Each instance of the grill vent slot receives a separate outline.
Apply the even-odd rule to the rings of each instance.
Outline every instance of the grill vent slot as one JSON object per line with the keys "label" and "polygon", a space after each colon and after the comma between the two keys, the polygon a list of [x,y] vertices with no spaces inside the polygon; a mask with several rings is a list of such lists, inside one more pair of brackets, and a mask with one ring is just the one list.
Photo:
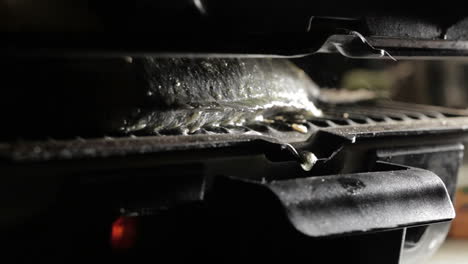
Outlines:
{"label": "grill vent slot", "polygon": [[468,116],[468,114],[463,111],[459,113],[449,112],[445,112],[443,108],[435,110],[433,109],[438,107],[432,107],[420,106],[415,108],[413,105],[403,103],[385,102],[370,102],[359,104],[335,105],[326,104],[319,106],[323,110],[324,116],[320,118],[314,118],[307,120],[311,125],[319,128],[341,126],[367,125],[406,122],[411,122],[420,120],[439,119]]}

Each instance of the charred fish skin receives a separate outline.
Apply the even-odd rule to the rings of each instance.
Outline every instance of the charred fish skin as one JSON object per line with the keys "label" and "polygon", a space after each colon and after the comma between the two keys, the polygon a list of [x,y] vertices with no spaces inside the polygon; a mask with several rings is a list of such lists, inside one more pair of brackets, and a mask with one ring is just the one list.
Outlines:
{"label": "charred fish skin", "polygon": [[141,107],[125,118],[119,130],[124,133],[157,134],[162,131],[177,130],[184,134],[194,133],[201,128],[223,126],[240,126],[269,118],[279,113],[296,113],[305,116],[321,116],[320,110],[316,108],[313,102],[318,95],[319,91],[317,87],[303,71],[287,60],[281,59],[228,59],[210,58],[204,59],[158,58],[147,57],[134,60],[141,74],[141,87],[145,94],[145,100]]}

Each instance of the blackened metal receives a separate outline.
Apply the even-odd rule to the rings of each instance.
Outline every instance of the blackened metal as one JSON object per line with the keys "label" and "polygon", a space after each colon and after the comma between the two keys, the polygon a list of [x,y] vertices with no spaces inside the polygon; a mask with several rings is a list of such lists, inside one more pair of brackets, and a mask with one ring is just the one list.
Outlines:
{"label": "blackened metal", "polygon": [[442,29],[440,25],[432,21],[425,20],[420,18],[402,17],[381,16],[379,17],[369,16],[364,19],[369,32],[368,36],[384,36],[390,38],[419,39],[427,39],[431,40],[441,37]]}
{"label": "blackened metal", "polygon": [[367,41],[365,37],[356,31],[349,31],[348,35],[351,37],[344,37],[344,38],[340,35],[334,35],[328,38],[324,45],[316,52],[321,53],[339,53],[345,57],[354,58],[379,58],[388,57],[394,60],[396,59],[388,52],[384,49],[375,47]]}
{"label": "blackened metal", "polygon": [[237,146],[257,142],[264,145],[275,145],[279,151],[281,149],[282,143],[270,137],[254,135],[222,135],[203,135],[181,136],[159,136],[145,137],[123,138],[91,139],[81,139],[60,141],[52,140],[44,142],[36,142],[32,144],[24,142],[20,142],[9,144],[5,144],[0,147],[3,157],[18,161],[41,161],[58,159],[62,160],[88,158],[102,158],[116,156],[141,155],[169,151],[178,151],[200,149],[216,149]]}
{"label": "blackened metal", "polygon": [[[468,56],[468,43],[465,39],[459,41],[435,39],[427,40],[399,38],[392,38],[376,36],[374,37],[366,37],[366,41],[374,48],[384,50],[397,59],[402,58],[425,58],[429,57],[436,58]],[[330,36],[318,52],[327,53],[339,51],[335,47],[337,42],[345,48],[342,50],[349,50],[349,52],[341,53],[344,55],[356,58],[379,58],[376,54],[370,53],[368,47],[356,44],[356,39],[354,36],[342,35],[335,35]],[[387,57],[379,56],[383,58]]]}
{"label": "blackened metal", "polygon": [[[384,254],[386,263],[398,263],[405,227],[447,220],[453,215],[451,204],[442,181],[433,173],[416,169],[397,170],[394,165],[380,163],[374,167],[376,150],[400,147],[446,145],[463,140],[468,120],[464,111],[386,102],[366,102],[357,104],[323,106],[325,127],[314,126],[315,120],[307,120],[314,129],[309,135],[283,137],[230,134],[112,138],[11,142],[2,144],[2,172],[5,189],[3,195],[20,208],[40,208],[29,216],[18,215],[11,211],[16,227],[8,229],[1,241],[13,252],[27,252],[38,258],[45,256],[33,254],[38,249],[45,253],[60,249],[60,254],[67,256],[75,254],[78,247],[83,252],[80,256],[86,258],[107,245],[109,224],[119,215],[141,215],[142,228],[136,248],[128,253],[127,261],[141,256],[168,255],[174,250],[193,253],[204,259],[207,246],[219,255],[255,256],[259,259],[284,257],[310,260],[310,249],[315,248],[314,259],[363,263],[380,263]],[[296,150],[313,152],[319,159],[310,172],[302,170],[296,156],[283,145],[289,141]],[[55,199],[47,199],[42,188],[29,187],[30,179],[46,179]],[[425,152],[428,156],[453,148],[427,148]],[[120,261],[122,255],[101,251],[104,257],[117,257]],[[359,117],[364,119],[364,123],[347,122]],[[70,249],[70,242],[79,245]],[[335,224],[327,226],[328,219]],[[76,229],[67,228],[71,223]],[[453,147],[454,153],[461,150]],[[334,254],[338,250],[344,254]]]}
{"label": "blackened metal", "polygon": [[[343,46],[341,54],[352,58],[388,58],[369,51],[369,46],[359,44],[354,36],[341,35],[335,27],[327,31],[296,33],[278,33],[274,34],[256,33],[240,34],[235,32],[227,35],[221,35],[212,40],[213,34],[204,33],[196,34],[192,32],[184,32],[184,40],[179,40],[181,35],[170,33],[164,33],[158,37],[142,33],[132,33],[130,38],[122,38],[120,33],[106,33],[102,34],[94,33],[87,34],[81,33],[69,34],[65,37],[52,34],[31,34],[19,37],[12,33],[4,33],[9,41],[0,46],[5,56],[24,57],[28,56],[61,58],[65,54],[69,57],[79,57],[85,55],[89,57],[117,57],[128,56],[139,57],[150,56],[169,58],[204,58],[208,57],[229,58],[258,58],[262,57],[277,58],[297,58],[319,53],[334,53],[339,52],[335,44]],[[467,41],[465,38],[444,40],[443,38],[429,39],[395,38],[384,36],[370,36],[363,34],[367,42],[376,49],[384,50],[397,59],[402,58],[434,58],[463,57],[468,55]],[[187,47],[186,43],[195,43]],[[212,42],[216,42],[217,45],[213,46]],[[203,44],[212,39],[210,43]],[[165,40],[161,43],[161,38]]]}
{"label": "blackened metal", "polygon": [[[452,8],[444,12],[440,6],[411,11],[406,8],[391,7],[387,5],[370,7],[366,2],[340,3],[335,1],[319,3],[302,0],[287,3],[262,0],[250,1],[238,1],[234,4],[224,1],[203,0],[145,1],[101,1],[94,3],[88,1],[70,0],[66,1],[48,0],[44,6],[29,2],[25,3],[9,2],[3,3],[0,10],[3,18],[0,22],[0,31],[4,39],[0,45],[2,54],[20,56],[34,55],[45,56],[81,55],[88,56],[140,56],[150,54],[169,57],[182,56],[260,56],[264,57],[287,56],[300,56],[315,53],[330,35],[336,34],[337,29],[344,28],[361,32],[367,37],[397,38],[398,41],[443,39],[447,28],[447,35],[452,39],[461,40],[463,35],[463,22],[455,23],[467,16],[463,12]],[[392,54],[400,56],[429,56],[433,57],[456,56],[466,56],[466,52],[461,52],[450,48],[446,50],[428,48],[423,40],[413,45],[417,51],[403,50],[387,50]],[[451,47],[453,43],[447,42],[446,46]]]}
{"label": "blackened metal", "polygon": [[[101,138],[79,138],[72,140],[27,141],[7,142],[0,144],[0,155],[6,159],[21,161],[69,160],[87,158],[92,158],[159,153],[166,151],[180,151],[194,149],[216,149],[239,145],[247,145],[253,142],[259,142],[263,145],[274,145],[276,149],[280,149],[283,143],[293,143],[298,146],[308,146],[313,153],[320,159],[327,159],[345,143],[351,143],[368,139],[396,136],[414,136],[462,133],[468,129],[468,113],[464,110],[459,110],[382,101],[368,103],[337,105],[318,105],[324,112],[324,118],[312,118],[308,120],[309,132],[305,134],[292,131],[278,131],[269,127],[267,131],[262,131],[262,135],[250,134],[223,134],[180,136],[153,136]],[[363,120],[358,123],[352,120]]]}
{"label": "blackened metal", "polygon": [[454,217],[453,207],[444,184],[435,174],[422,170],[410,169],[404,170],[362,173],[347,175],[331,175],[325,176],[274,182],[266,184],[275,194],[282,203],[293,225],[301,232],[310,236],[324,236],[355,232],[360,232],[414,225],[431,222],[446,221]]}
{"label": "blackened metal", "polygon": [[425,169],[433,172],[440,177],[446,186],[446,187],[453,201],[456,187],[456,178],[453,176],[458,174],[458,169],[461,165],[463,157],[463,152],[464,148],[462,144],[456,144],[452,145],[440,145],[419,147],[397,148],[380,150],[376,153],[379,160]]}

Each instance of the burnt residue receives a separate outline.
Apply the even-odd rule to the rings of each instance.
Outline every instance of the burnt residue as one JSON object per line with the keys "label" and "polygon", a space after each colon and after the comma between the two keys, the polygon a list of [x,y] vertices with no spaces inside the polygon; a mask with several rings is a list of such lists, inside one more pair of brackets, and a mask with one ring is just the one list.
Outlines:
{"label": "burnt residue", "polygon": [[361,180],[353,178],[339,178],[337,180],[342,187],[350,194],[354,195],[359,193],[360,190],[366,187],[366,185]]}
{"label": "burnt residue", "polygon": [[209,59],[155,58],[149,57],[136,60],[142,79],[141,88],[146,96],[144,104],[126,117],[118,129],[124,133],[156,134],[161,132],[177,130],[180,134],[188,134],[197,132],[201,128],[213,127],[240,126],[256,122],[262,122],[269,123],[279,115],[284,116],[300,115],[301,119],[322,114],[313,104],[313,100],[318,94],[318,89],[303,71],[287,60],[269,59]]}

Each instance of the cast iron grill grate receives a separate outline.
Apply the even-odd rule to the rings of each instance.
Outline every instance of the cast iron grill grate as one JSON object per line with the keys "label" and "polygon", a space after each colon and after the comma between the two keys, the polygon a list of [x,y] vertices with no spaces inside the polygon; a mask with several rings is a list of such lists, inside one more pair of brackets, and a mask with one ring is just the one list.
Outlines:
{"label": "cast iron grill grate", "polygon": [[314,127],[321,128],[343,126],[350,126],[397,123],[402,122],[424,121],[436,119],[442,120],[447,118],[460,117],[464,117],[468,116],[468,111],[464,110],[444,109],[446,108],[410,104],[386,101],[377,101],[373,102],[369,102],[350,104],[325,104],[319,105],[325,116],[312,118],[306,120]]}
{"label": "cast iron grill grate", "polygon": [[56,139],[52,137],[42,140],[19,140],[0,143],[0,157],[15,160],[38,160],[89,158],[147,154],[168,151],[191,149],[210,149],[240,144],[247,144],[253,141],[267,141],[281,144],[288,143],[299,143],[308,141],[317,133],[321,131],[338,135],[353,141],[358,137],[368,137],[433,133],[453,133],[462,132],[468,129],[465,125],[468,121],[468,110],[461,110],[438,107],[386,101],[369,101],[351,104],[323,104],[319,106],[324,113],[323,117],[304,120],[302,124],[306,129],[302,131],[294,130],[291,125],[284,122],[269,124],[256,124],[240,128],[219,128],[215,131],[202,131],[194,135],[164,135],[140,136],[136,135],[87,138],[79,137],[67,139]]}

